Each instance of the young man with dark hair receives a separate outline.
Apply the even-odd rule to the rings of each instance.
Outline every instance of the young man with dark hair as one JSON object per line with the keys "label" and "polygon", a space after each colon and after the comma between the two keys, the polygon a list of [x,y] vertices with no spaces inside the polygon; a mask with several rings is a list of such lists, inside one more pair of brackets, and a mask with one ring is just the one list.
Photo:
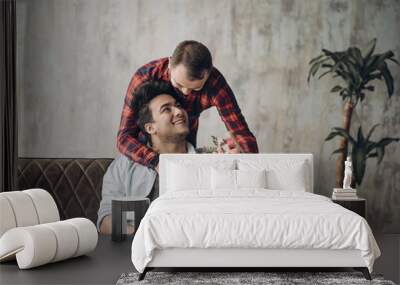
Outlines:
{"label": "young man with dark hair", "polygon": [[137,124],[139,128],[148,138],[148,142],[152,145],[150,133],[146,129],[146,124],[147,124],[153,121],[153,114],[150,108],[150,103],[153,99],[161,94],[165,94],[169,95],[175,99],[178,106],[182,106],[181,100],[172,86],[166,82],[162,81],[148,81],[143,84],[137,89],[133,103],[133,108],[138,111],[136,117]]}
{"label": "young man with dark hair", "polygon": [[[141,85],[135,92],[135,99],[131,105],[138,111],[135,117],[141,130],[149,137],[149,146],[154,151],[158,153],[195,153],[194,147],[185,140],[189,132],[189,122],[187,113],[181,106],[179,99],[174,89],[167,82],[159,81],[158,82],[150,81]],[[111,164],[103,177],[102,198],[98,214],[97,228],[100,232],[106,234],[111,234],[111,202],[113,198],[136,197],[148,197],[152,200],[158,197],[157,171],[134,162],[125,156],[120,154]],[[134,229],[130,228],[130,233]]]}
{"label": "young man with dark hair", "polygon": [[189,134],[187,138],[195,147],[199,118],[201,112],[213,106],[217,108],[222,120],[239,145],[242,152],[259,152],[256,139],[249,129],[247,124],[236,101],[234,94],[223,76],[212,64],[212,56],[207,47],[197,41],[185,41],[176,46],[171,58],[162,58],[151,62],[138,69],[131,79],[125,98],[117,140],[117,146],[120,152],[134,161],[157,170],[158,164],[158,153],[146,145],[147,137],[139,127],[135,119],[137,111],[133,104],[136,88],[145,82],[151,80],[160,80],[172,84],[182,101],[183,106],[189,115]]}

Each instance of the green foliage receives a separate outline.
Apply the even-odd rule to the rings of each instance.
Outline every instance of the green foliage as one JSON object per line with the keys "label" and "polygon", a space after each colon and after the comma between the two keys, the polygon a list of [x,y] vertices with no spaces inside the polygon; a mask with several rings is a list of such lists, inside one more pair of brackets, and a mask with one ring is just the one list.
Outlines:
{"label": "green foliage", "polygon": [[220,142],[218,138],[218,137],[212,135],[211,137],[212,139],[213,144],[215,147],[219,147],[218,146],[219,143],[223,145],[227,143],[227,140],[225,139],[220,139]]}
{"label": "green foliage", "polygon": [[220,139],[217,137],[212,135],[211,137],[213,145],[214,146],[207,146],[196,148],[196,152],[199,153],[216,153],[218,149],[218,145],[219,143],[223,145],[227,143],[227,140],[225,139]]}
{"label": "green foliage", "polygon": [[318,78],[319,79],[330,73],[334,77],[338,77],[344,80],[343,85],[337,85],[331,89],[331,93],[339,93],[343,100],[347,99],[356,105],[358,101],[364,101],[366,91],[374,91],[375,87],[371,85],[373,80],[384,80],[389,98],[394,94],[394,84],[392,75],[387,65],[387,61],[391,61],[399,65],[399,62],[394,58],[394,54],[391,50],[381,54],[374,54],[377,39],[373,39],[362,53],[358,47],[350,47],[345,51],[333,52],[322,48],[322,54],[313,59],[309,62],[310,68],[307,80],[309,83],[310,77],[315,77],[321,69],[321,73]]}
{"label": "green foliage", "polygon": [[209,146],[206,146],[202,147],[196,148],[196,153],[215,153],[217,152],[217,148],[215,147]]}
{"label": "green foliage", "polygon": [[[366,163],[367,159],[373,157],[377,157],[377,164],[381,163],[385,153],[385,147],[393,142],[398,142],[400,138],[393,138],[387,137],[383,138],[377,142],[371,141],[370,138],[372,134],[378,125],[374,125],[368,133],[365,138],[361,126],[359,128],[357,134],[357,138],[352,137],[345,129],[337,127],[332,128],[331,133],[326,137],[325,141],[329,141],[335,137],[338,136],[348,139],[349,142],[352,146],[352,152],[351,154],[353,166],[355,180],[357,185],[361,185],[364,175],[366,167]],[[342,153],[345,150],[341,149],[336,149],[332,154]]]}

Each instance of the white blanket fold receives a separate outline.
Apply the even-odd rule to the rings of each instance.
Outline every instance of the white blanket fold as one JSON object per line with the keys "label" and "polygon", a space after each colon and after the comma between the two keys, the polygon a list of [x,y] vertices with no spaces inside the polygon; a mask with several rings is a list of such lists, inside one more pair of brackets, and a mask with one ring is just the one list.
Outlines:
{"label": "white blanket fold", "polygon": [[276,191],[261,189],[249,189],[231,192],[227,191],[209,195],[205,192],[191,191],[166,194],[155,200],[146,214],[139,227],[132,244],[132,261],[137,270],[141,273],[152,258],[155,249],[175,248],[271,248],[278,249],[282,248],[297,249],[359,249],[367,267],[372,272],[374,260],[380,256],[380,252],[369,226],[364,218],[332,202],[329,198],[311,193],[294,191]]}

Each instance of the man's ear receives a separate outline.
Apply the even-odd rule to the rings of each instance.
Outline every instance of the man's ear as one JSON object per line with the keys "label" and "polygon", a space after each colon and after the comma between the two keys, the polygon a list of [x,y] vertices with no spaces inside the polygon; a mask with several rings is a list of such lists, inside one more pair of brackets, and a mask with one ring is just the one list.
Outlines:
{"label": "man's ear", "polygon": [[155,134],[156,131],[154,126],[153,123],[146,123],[144,126],[145,131],[150,135]]}

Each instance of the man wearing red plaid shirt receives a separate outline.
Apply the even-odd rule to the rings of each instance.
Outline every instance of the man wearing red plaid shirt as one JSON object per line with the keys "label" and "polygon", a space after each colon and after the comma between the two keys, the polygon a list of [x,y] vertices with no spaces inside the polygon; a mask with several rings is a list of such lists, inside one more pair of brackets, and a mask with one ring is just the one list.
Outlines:
{"label": "man wearing red plaid shirt", "polygon": [[136,111],[133,107],[135,89],[145,82],[151,80],[163,80],[170,83],[179,93],[189,117],[189,123],[190,133],[187,140],[195,146],[200,113],[214,105],[217,109],[223,122],[239,146],[241,152],[252,153],[258,153],[258,148],[256,139],[249,129],[231,89],[223,76],[212,64],[211,54],[207,47],[197,41],[183,41],[175,48],[172,57],[155,60],[139,68],[133,76],[128,87],[124,103],[117,139],[117,146],[120,152],[134,161],[141,164],[158,170],[159,155],[147,145],[147,138],[140,130],[136,121]]}

